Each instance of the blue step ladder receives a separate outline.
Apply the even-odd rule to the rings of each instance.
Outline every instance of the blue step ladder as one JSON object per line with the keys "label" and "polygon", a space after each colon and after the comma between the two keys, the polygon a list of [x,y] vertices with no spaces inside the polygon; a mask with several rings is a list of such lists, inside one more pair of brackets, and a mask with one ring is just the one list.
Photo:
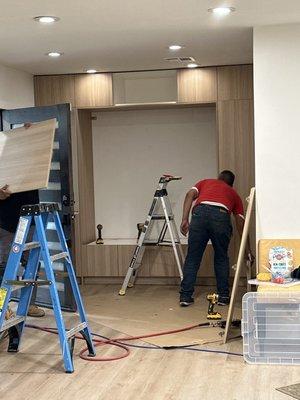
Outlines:
{"label": "blue step ladder", "polygon": [[[58,332],[65,371],[71,374],[74,370],[73,361],[73,352],[76,334],[80,333],[85,340],[91,357],[96,355],[89,327],[69,252],[58,212],[58,205],[54,203],[43,203],[32,205],[27,205],[22,207],[17,229],[11,249],[0,289],[0,332],[8,330],[9,336],[8,352],[18,352],[34,286],[48,285]],[[72,290],[75,299],[80,320],[79,324],[71,329],[66,330],[55,280],[55,274],[52,263],[58,260],[63,260],[69,277]],[[62,252],[50,256],[46,235],[47,225],[50,217],[53,219],[61,247]],[[21,288],[21,293],[15,317],[5,320],[5,315],[13,293]],[[18,281],[17,277],[22,255],[24,251],[29,251],[28,261],[22,279]],[[39,262],[43,262],[46,280],[37,279]],[[32,242],[27,242],[30,225],[35,224]]]}

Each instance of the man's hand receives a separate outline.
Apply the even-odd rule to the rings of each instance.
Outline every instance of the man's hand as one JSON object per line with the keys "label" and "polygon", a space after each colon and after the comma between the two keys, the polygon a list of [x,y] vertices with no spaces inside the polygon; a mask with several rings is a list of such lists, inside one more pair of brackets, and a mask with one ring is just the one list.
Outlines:
{"label": "man's hand", "polygon": [[180,227],[180,230],[183,235],[186,236],[189,230],[189,221],[187,220],[183,220]]}
{"label": "man's hand", "polygon": [[248,248],[245,252],[244,257],[245,257],[245,261],[249,261],[252,265],[253,263],[255,259],[255,258],[251,250],[249,249]]}
{"label": "man's hand", "polygon": [[10,187],[7,185],[6,185],[1,188],[0,189],[0,200],[4,200],[8,198],[9,196],[10,198],[11,193],[8,188]]}

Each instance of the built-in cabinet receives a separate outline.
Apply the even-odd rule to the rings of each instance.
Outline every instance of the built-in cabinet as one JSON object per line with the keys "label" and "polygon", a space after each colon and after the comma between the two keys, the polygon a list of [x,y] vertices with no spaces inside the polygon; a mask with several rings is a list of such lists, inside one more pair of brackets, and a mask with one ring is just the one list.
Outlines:
{"label": "built-in cabinet", "polygon": [[[93,110],[101,111],[147,108],[182,107],[187,106],[204,107],[208,104],[216,105],[217,114],[218,144],[218,156],[219,170],[232,169],[236,174],[236,188],[244,200],[249,193],[249,189],[254,185],[253,81],[253,72],[252,65],[228,66],[191,69],[182,69],[177,71],[177,102],[170,104],[163,103],[131,104],[127,106],[113,105],[113,77],[112,73],[44,76],[34,77],[36,106],[70,102],[74,108],[73,115],[74,119],[73,139],[74,165],[77,200],[75,207],[78,214],[75,218],[77,248],[80,254],[77,258],[77,275],[87,281],[106,279],[122,279],[127,269],[135,245],[98,245],[94,244],[95,236],[94,192],[92,152],[92,135],[91,120]],[[141,278],[166,278],[166,282],[177,276],[173,255],[171,249],[149,248],[146,253]],[[200,274],[208,278],[213,276],[211,247],[209,247]],[[232,264],[234,263],[239,245],[237,237],[231,247]],[[252,237],[255,229],[252,225]]]}
{"label": "built-in cabinet", "polygon": [[35,106],[49,105],[63,103],[71,103],[72,106],[77,108],[86,107],[91,107],[110,106],[113,104],[112,79],[112,74],[108,73],[103,73],[99,74],[88,74],[66,75],[34,76],[35,98]]}

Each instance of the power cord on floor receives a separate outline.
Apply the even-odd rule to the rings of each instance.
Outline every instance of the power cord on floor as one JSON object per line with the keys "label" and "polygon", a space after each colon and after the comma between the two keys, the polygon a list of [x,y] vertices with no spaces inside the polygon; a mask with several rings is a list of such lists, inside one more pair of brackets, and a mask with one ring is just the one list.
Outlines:
{"label": "power cord on floor", "polygon": [[[198,324],[174,330],[158,332],[159,333],[152,333],[144,335],[114,338],[112,339],[95,333],[91,333],[94,337],[93,341],[95,347],[107,345],[115,346],[124,350],[124,353],[118,356],[112,357],[92,357],[87,354],[88,348],[82,349],[79,354],[80,358],[89,361],[112,361],[121,359],[129,356],[130,352],[129,347],[156,350],[185,350],[202,352],[220,354],[224,355],[243,356],[243,354],[239,353],[210,349],[205,349],[193,348],[200,344],[180,346],[166,346],[162,347],[156,346],[130,344],[125,342],[148,338],[151,337],[155,337],[177,333],[186,331],[201,327],[216,326],[221,326],[217,324],[213,325],[209,322],[204,323]],[[26,324],[26,327],[58,335],[57,328],[46,327],[42,327],[30,324]],[[76,335],[76,339],[84,340],[84,338],[80,335]],[[103,340],[95,339],[98,337]]]}

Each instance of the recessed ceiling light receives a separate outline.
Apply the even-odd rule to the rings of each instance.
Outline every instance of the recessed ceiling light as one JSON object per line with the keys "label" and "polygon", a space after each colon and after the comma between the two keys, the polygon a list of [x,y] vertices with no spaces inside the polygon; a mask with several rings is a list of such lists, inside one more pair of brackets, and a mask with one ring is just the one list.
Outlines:
{"label": "recessed ceiling light", "polygon": [[98,71],[94,69],[89,69],[85,71],[87,72],[85,73],[91,73],[89,74],[95,73]]}
{"label": "recessed ceiling light", "polygon": [[54,16],[36,16],[38,17],[34,17],[34,20],[43,24],[49,24],[59,21],[59,18]]}
{"label": "recessed ceiling light", "polygon": [[180,50],[183,46],[174,44],[169,46],[169,50],[174,51]]}
{"label": "recessed ceiling light", "polygon": [[216,15],[221,16],[225,16],[230,14],[230,13],[235,11],[235,8],[233,7],[215,7],[217,8],[212,8],[208,9],[208,11]]}
{"label": "recessed ceiling light", "polygon": [[191,63],[187,64],[187,67],[190,68],[194,68],[198,67],[198,64],[194,63]]}
{"label": "recessed ceiling light", "polygon": [[54,51],[46,53],[47,56],[53,57],[56,58],[54,57],[59,57],[63,55],[63,53]]}

